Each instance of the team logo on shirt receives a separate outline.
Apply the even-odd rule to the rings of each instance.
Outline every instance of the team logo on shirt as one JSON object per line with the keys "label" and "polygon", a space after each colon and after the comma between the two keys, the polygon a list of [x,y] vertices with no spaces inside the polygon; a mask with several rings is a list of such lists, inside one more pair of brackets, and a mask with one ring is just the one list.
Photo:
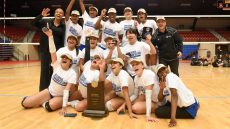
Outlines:
{"label": "team logo on shirt", "polygon": [[141,56],[141,52],[137,51],[132,51],[125,54],[127,55],[131,58],[141,57],[139,56]]}
{"label": "team logo on shirt", "polygon": [[132,28],[132,25],[124,25],[124,30],[126,31],[131,28]]}
{"label": "team logo on shirt", "polygon": [[166,38],[171,38],[172,36],[171,35],[167,35]]}
{"label": "team logo on shirt", "polygon": [[86,21],[84,25],[90,27],[94,28],[95,24],[94,23],[90,21]]}
{"label": "team logo on shirt", "polygon": [[116,84],[112,83],[112,88],[116,93],[120,93],[121,91],[121,87],[117,86]]}
{"label": "team logo on shirt", "polygon": [[105,27],[104,32],[105,34],[110,35],[115,37],[116,35],[116,31],[115,33],[112,29],[108,28]]}
{"label": "team logo on shirt", "polygon": [[64,81],[64,79],[57,74],[56,73],[52,76],[52,80],[57,83],[63,86],[66,86],[67,84],[68,83]]}
{"label": "team logo on shirt", "polygon": [[85,76],[84,75],[83,73],[80,77],[79,82],[82,86],[87,87],[87,83],[88,84]]}
{"label": "team logo on shirt", "polygon": [[69,30],[70,31],[72,35],[77,36],[78,36],[78,33],[76,29],[75,29],[71,26]]}

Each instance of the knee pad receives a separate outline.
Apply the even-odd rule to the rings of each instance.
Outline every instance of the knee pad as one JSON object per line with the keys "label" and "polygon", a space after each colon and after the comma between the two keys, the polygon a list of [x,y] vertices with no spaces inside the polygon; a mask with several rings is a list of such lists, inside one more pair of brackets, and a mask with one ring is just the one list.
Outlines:
{"label": "knee pad", "polygon": [[112,105],[111,101],[107,101],[106,104],[105,104],[108,111],[114,111],[114,109]]}
{"label": "knee pad", "polygon": [[21,103],[22,107],[26,108],[24,109],[29,109],[31,107],[27,107],[23,105],[23,103],[28,96],[26,96],[22,99]]}
{"label": "knee pad", "polygon": [[46,102],[45,104],[45,108],[48,112],[52,112],[53,111],[49,104],[49,102]]}

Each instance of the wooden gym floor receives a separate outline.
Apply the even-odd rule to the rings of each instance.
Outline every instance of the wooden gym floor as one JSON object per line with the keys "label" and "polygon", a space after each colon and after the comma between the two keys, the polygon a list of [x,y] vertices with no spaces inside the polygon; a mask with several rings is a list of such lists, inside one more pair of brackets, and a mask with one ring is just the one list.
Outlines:
{"label": "wooden gym floor", "polygon": [[[127,114],[118,116],[115,112],[110,113],[108,117],[101,119],[84,118],[79,112],[76,118],[65,118],[59,115],[57,111],[50,113],[46,112],[43,108],[39,108],[26,110],[21,107],[20,103],[23,96],[33,95],[34,93],[38,92],[40,69],[39,62],[5,63],[0,62],[0,115],[0,129],[76,129],[155,129],[157,128],[166,129],[169,121],[169,119],[162,119],[157,123],[146,123],[144,115],[140,115],[138,119],[130,119]],[[180,72],[181,78],[199,100],[201,106],[198,112],[197,118],[193,120],[179,119],[177,120],[178,124],[174,129],[230,129],[230,68],[212,68],[211,66],[205,67],[196,66],[192,67],[187,63],[180,63]],[[74,112],[74,111],[70,106],[67,111]]]}

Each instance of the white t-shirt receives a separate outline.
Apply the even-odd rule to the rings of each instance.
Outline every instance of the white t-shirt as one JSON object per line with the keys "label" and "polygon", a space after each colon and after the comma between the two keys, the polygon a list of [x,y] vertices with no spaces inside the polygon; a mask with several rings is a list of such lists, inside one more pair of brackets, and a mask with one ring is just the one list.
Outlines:
{"label": "white t-shirt", "polygon": [[82,17],[84,21],[83,26],[83,30],[81,39],[80,43],[84,45],[85,45],[85,37],[88,36],[93,32],[98,31],[98,32],[100,31],[95,29],[95,25],[98,19],[98,17],[93,18],[92,19],[86,11],[85,11],[82,16]]}
{"label": "white t-shirt", "polygon": [[142,77],[135,76],[134,80],[135,86],[135,93],[136,95],[138,90],[139,92],[139,94],[145,94],[145,87],[151,85],[153,85],[153,90],[151,99],[153,100],[151,101],[158,102],[159,84],[158,86],[158,83],[156,81],[157,78],[155,73],[150,70],[147,70],[145,68],[141,76]]}
{"label": "white t-shirt", "polygon": [[122,34],[122,31],[121,33],[122,29],[119,23],[115,22],[116,23],[111,23],[109,20],[105,22],[102,21],[101,23],[102,27],[102,40],[101,44],[104,46],[106,46],[106,44],[104,40],[105,38],[109,36],[114,38],[118,38],[119,37],[117,36]]}
{"label": "white t-shirt", "polygon": [[158,28],[156,23],[155,20],[145,20],[147,21],[143,24],[144,23],[139,23],[137,29],[138,27],[138,31],[140,35],[142,35],[143,29],[144,27],[148,27],[153,29],[152,34],[154,34],[156,29]]}
{"label": "white t-shirt", "polygon": [[126,36],[126,31],[131,28],[135,28],[135,21],[133,20],[124,20],[120,22],[120,25],[122,29],[123,38],[122,39],[122,44],[121,45],[122,47],[126,45],[127,43],[128,45],[128,40]]}
{"label": "white t-shirt", "polygon": [[169,73],[166,77],[166,87],[164,89],[163,94],[166,98],[167,101],[171,102],[171,95],[170,88],[175,88],[177,91],[178,97],[178,101],[177,105],[180,107],[187,107],[194,103],[195,103],[195,99],[192,92],[189,90],[178,76],[171,72],[172,73]]}
{"label": "white t-shirt", "polygon": [[67,40],[68,36],[73,35],[77,37],[81,36],[82,34],[82,27],[78,24],[74,24],[71,20],[70,18],[67,22],[66,20],[66,29],[64,46],[67,46],[68,42],[67,44]]}
{"label": "white t-shirt", "polygon": [[53,73],[52,75],[50,84],[48,88],[49,91],[52,96],[63,96],[63,92],[66,87],[68,83],[75,84],[76,84],[77,80],[76,81],[77,77],[77,76],[74,70],[73,69],[63,70],[61,67],[60,63],[57,61],[53,64],[52,64],[54,71],[53,69]]}
{"label": "white t-shirt", "polygon": [[146,54],[150,54],[150,47],[147,43],[143,42],[141,42],[137,41],[136,43],[132,45],[128,44],[127,45],[123,47],[124,55],[128,56],[129,58],[128,63],[127,70],[133,77],[135,74],[135,73],[132,68],[130,64],[130,61],[132,61],[132,59],[139,58],[143,61],[145,67],[146,65],[146,60],[145,56]]}
{"label": "white t-shirt", "polygon": [[106,79],[112,83],[112,87],[116,94],[121,97],[124,97],[122,90],[123,87],[128,87],[129,92],[129,96],[131,96],[133,94],[134,90],[134,83],[132,78],[131,77],[126,71],[122,70],[121,70],[117,76],[116,76],[112,71]]}
{"label": "white t-shirt", "polygon": [[[118,58],[118,54],[117,47],[115,47],[113,51],[111,59],[113,59]],[[111,49],[106,49],[105,51],[104,49],[103,56],[105,59],[106,59],[109,54],[110,50]],[[108,64],[107,66],[107,70],[106,75],[109,75],[111,72],[111,64]],[[124,48],[120,47],[121,52],[123,55],[123,49]]]}
{"label": "white t-shirt", "polygon": [[79,58],[76,53],[76,49],[75,49],[71,51],[68,49],[68,46],[64,47],[63,47],[58,50],[56,54],[57,54],[57,60],[60,64],[61,62],[61,56],[66,53],[67,53],[72,56],[73,60],[72,59],[72,64],[71,68],[78,74],[79,74],[78,69],[79,71],[79,65],[78,67],[79,59]]}
{"label": "white t-shirt", "polygon": [[80,77],[79,81],[79,85],[78,88],[83,98],[87,98],[87,85],[92,82],[95,81],[97,81],[98,83],[99,79],[99,74],[100,74],[99,70],[92,70],[90,69],[91,65],[91,61],[86,62],[87,65],[84,65],[84,70]]}
{"label": "white t-shirt", "polygon": [[[97,46],[96,47],[95,49],[90,49],[90,60],[93,60],[94,55],[98,55],[103,58],[103,52],[104,50]],[[80,50],[78,57],[84,59],[85,57],[85,47],[81,52]]]}

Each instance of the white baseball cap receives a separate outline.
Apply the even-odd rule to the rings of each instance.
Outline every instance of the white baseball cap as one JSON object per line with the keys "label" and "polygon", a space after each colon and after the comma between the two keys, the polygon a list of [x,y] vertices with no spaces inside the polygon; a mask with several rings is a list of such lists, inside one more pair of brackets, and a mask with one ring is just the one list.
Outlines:
{"label": "white baseball cap", "polygon": [[98,31],[92,31],[90,35],[88,36],[92,37],[99,38],[99,36]]}
{"label": "white baseball cap", "polygon": [[119,62],[123,67],[124,65],[124,63],[122,59],[120,58],[117,58],[110,60],[109,64],[110,63],[111,64],[113,62]]}
{"label": "white baseball cap", "polygon": [[94,6],[90,6],[89,9],[93,8],[94,9],[95,9],[98,14],[98,9]]}
{"label": "white baseball cap", "polygon": [[160,16],[156,18],[156,21],[160,20],[164,20],[165,21],[166,20],[165,17],[161,16]]}
{"label": "white baseball cap", "polygon": [[136,63],[140,63],[144,64],[142,60],[139,58],[134,58],[136,59],[132,59],[130,62],[130,64]]}
{"label": "white baseball cap", "polygon": [[117,13],[116,9],[114,8],[110,8],[108,11],[108,13]]}
{"label": "white baseball cap", "polygon": [[71,13],[71,15],[75,15],[79,16],[80,15],[79,11],[75,10],[74,9]]}
{"label": "white baseball cap", "polygon": [[140,8],[137,13],[140,13],[141,12],[146,14],[146,10],[144,8]]}
{"label": "white baseball cap", "polygon": [[63,54],[62,53],[61,58],[62,58],[66,57],[71,60],[73,59],[71,55],[67,53]]}
{"label": "white baseball cap", "polygon": [[124,12],[128,10],[132,12],[132,11],[131,7],[126,7],[124,10]]}
{"label": "white baseball cap", "polygon": [[163,64],[158,64],[155,68],[155,70],[154,70],[156,74],[157,74],[160,69],[162,68],[166,68],[167,67]]}

